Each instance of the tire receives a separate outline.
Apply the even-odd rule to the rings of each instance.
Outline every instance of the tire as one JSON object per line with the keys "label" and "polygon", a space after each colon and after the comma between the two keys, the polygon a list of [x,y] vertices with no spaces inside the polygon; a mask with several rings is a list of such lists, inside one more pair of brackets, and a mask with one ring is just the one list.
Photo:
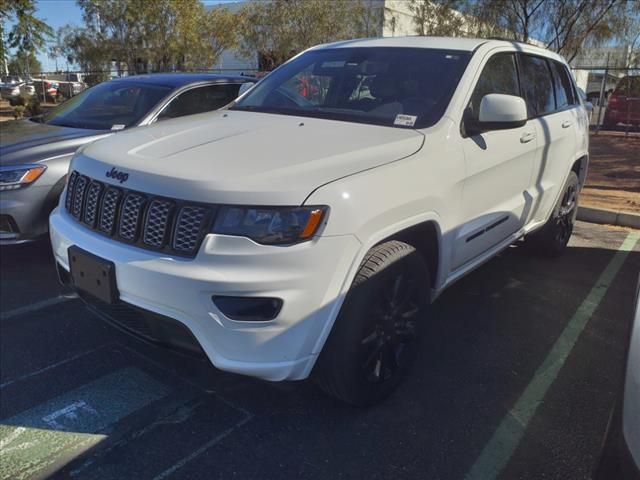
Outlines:
{"label": "tire", "polygon": [[427,309],[430,283],[428,268],[421,254],[410,245],[399,241],[390,241],[372,248],[365,257],[347,295],[341,310],[314,369],[314,378],[319,387],[328,394],[352,405],[365,406],[378,402],[391,393],[409,370],[417,351]]}
{"label": "tire", "polygon": [[532,247],[535,253],[549,257],[556,257],[562,254],[566,248],[574,228],[578,208],[579,192],[579,182],[577,174],[572,171],[568,177],[559,200],[554,209],[551,216],[545,225],[541,229],[526,237],[526,243]]}

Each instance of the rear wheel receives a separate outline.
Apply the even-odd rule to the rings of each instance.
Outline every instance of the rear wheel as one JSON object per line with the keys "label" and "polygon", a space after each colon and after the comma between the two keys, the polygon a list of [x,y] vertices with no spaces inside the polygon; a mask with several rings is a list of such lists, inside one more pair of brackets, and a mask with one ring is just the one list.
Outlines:
{"label": "rear wheel", "polygon": [[414,359],[428,304],[429,278],[427,266],[421,255],[410,245],[397,241],[390,241],[372,248],[365,258],[348,293],[339,315],[317,363],[314,374],[317,384],[327,393],[345,402],[358,406],[373,404],[391,393],[408,371]]}
{"label": "rear wheel", "polygon": [[563,253],[567,245],[572,234],[577,214],[579,194],[579,182],[577,174],[572,171],[569,175],[562,194],[550,218],[540,230],[526,237],[526,242],[533,247],[536,252],[545,256],[556,257]]}

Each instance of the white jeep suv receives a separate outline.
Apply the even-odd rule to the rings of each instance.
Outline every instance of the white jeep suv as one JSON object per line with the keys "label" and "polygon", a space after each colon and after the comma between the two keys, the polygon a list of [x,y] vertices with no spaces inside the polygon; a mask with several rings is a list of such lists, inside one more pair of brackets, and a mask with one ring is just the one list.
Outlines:
{"label": "white jeep suv", "polygon": [[564,249],[571,234],[588,161],[588,119],[565,61],[554,53],[524,44],[497,40],[409,37],[346,41],[308,49],[270,74],[226,110],[163,122],[92,143],[75,154],[61,203],[50,217],[51,240],[62,280],[69,283],[105,318],[152,341],[203,351],[216,368],[273,381],[303,379],[312,375],[323,389],[349,403],[365,406],[389,394],[408,369],[416,350],[421,329],[431,316],[427,305],[452,283],[522,237],[539,252],[557,256]]}

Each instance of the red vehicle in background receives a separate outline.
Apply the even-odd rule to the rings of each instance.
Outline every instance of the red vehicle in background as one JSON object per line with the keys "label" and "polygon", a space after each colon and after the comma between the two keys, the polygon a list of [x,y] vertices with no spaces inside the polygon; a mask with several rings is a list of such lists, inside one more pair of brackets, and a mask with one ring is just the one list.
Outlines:
{"label": "red vehicle in background", "polygon": [[627,76],[622,78],[618,83],[615,89],[610,95],[603,122],[603,128],[613,128],[620,124],[636,126],[640,126],[640,75],[638,76]]}
{"label": "red vehicle in background", "polygon": [[41,101],[54,102],[58,91],[58,82],[45,79],[37,79],[33,81],[33,86],[35,90],[35,93]]}

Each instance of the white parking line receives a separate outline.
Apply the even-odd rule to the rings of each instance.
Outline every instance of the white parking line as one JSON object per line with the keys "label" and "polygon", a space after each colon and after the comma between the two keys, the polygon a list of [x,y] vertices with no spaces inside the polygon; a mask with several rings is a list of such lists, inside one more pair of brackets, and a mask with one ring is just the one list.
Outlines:
{"label": "white parking line", "polygon": [[5,320],[55,305],[77,299],[77,295],[68,295],[66,296],[59,296],[51,298],[38,302],[11,310],[0,314],[0,320]]}
{"label": "white parking line", "polygon": [[236,424],[229,428],[212,439],[193,452],[176,463],[172,466],[153,478],[153,480],[161,480],[171,475],[199,456],[210,448],[217,444],[230,434],[241,427],[253,418],[253,414],[249,414]]}
{"label": "white parking line", "polygon": [[0,389],[4,388],[10,385],[24,380],[31,377],[36,376],[40,374],[55,368],[97,351],[103,348],[108,345],[105,345],[83,352],[71,357],[47,366],[35,371],[5,382],[0,384]]}
{"label": "white parking line", "polygon": [[512,408],[506,414],[491,438],[465,477],[465,480],[492,480],[498,477],[508,463],[519,444],[538,408],[543,402],[547,393],[555,381],[583,331],[603,299],[629,254],[640,239],[640,232],[634,231],[629,234],[613,256],[561,334],[525,389]]}

